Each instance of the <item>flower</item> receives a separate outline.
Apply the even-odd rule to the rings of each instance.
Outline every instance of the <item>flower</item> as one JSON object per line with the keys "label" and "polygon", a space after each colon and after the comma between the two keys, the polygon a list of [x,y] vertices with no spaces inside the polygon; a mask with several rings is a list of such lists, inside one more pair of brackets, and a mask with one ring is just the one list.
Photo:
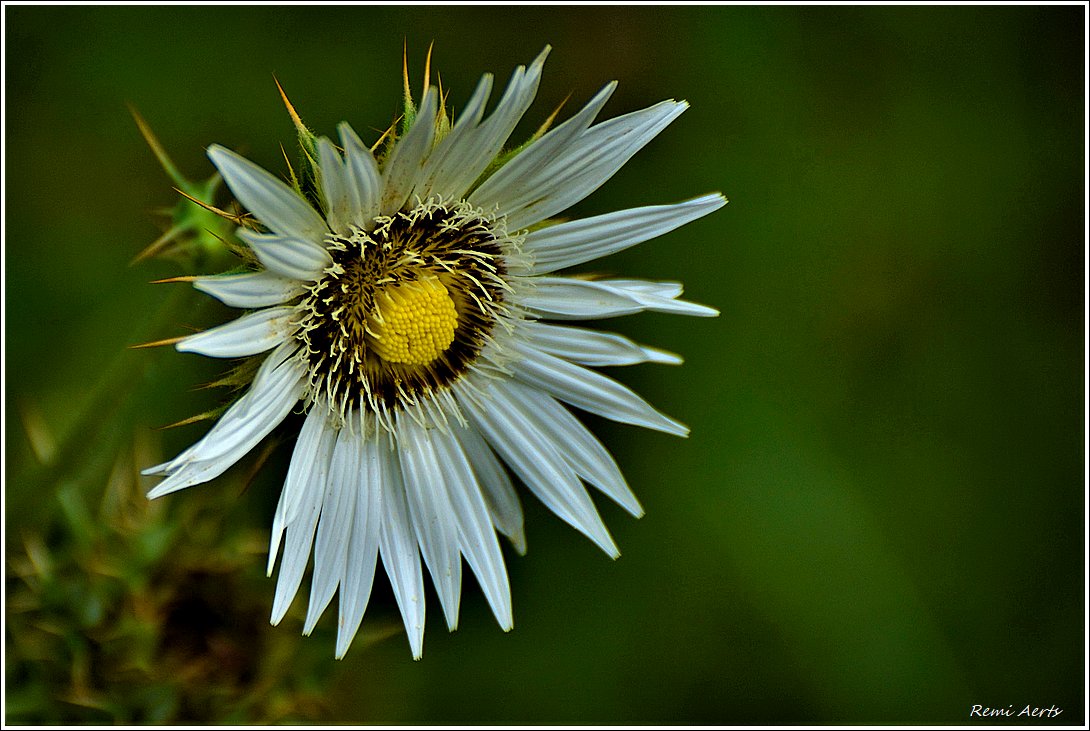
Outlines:
{"label": "flower", "polygon": [[613,557],[619,554],[583,483],[593,485],[636,517],[643,511],[610,454],[564,404],[614,420],[684,436],[688,428],[654,409],[632,391],[589,367],[682,362],[678,356],[609,333],[550,322],[604,318],[646,311],[714,317],[715,309],[678,299],[682,285],[670,282],[563,276],[554,273],[641,243],[718,209],[727,201],[718,193],[671,205],[640,207],[562,223],[549,220],[595,190],[689,106],[673,100],[592,125],[616,86],[611,82],[569,120],[505,154],[502,148],[535,97],[548,48],[528,67],[518,67],[491,115],[484,114],[493,79],[485,74],[456,122],[449,121],[436,87],[426,87],[418,109],[407,98],[405,127],[378,161],[346,122],[338,127],[340,146],[309,134],[293,112],[313,172],[312,192],[293,175],[291,186],[228,149],[213,144],[208,154],[236,198],[261,226],[237,230],[253,258],[248,271],[192,278],[195,288],[248,313],[231,322],[181,339],[176,349],[212,357],[261,359],[248,389],[197,444],[144,473],[167,476],[148,494],[151,499],[217,478],[296,409],[305,412],[273,523],[268,572],[284,546],[271,620],[280,622],[297,592],[312,552],[314,565],[304,632],[308,634],[339,589],[338,658],[346,653],[368,602],[379,556],[388,573],[415,658],[421,657],[425,619],[423,562],[431,576],[450,630],[457,626],[463,555],[504,631],[513,625],[509,585],[497,531],[524,553],[523,516],[509,468],[544,504]]}

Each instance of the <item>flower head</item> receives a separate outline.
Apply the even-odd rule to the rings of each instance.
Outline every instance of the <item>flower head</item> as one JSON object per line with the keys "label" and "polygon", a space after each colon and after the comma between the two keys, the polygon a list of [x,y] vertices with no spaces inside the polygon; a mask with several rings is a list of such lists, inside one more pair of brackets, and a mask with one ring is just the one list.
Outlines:
{"label": "flower head", "polygon": [[221,358],[251,358],[260,363],[248,389],[198,443],[145,473],[166,476],[148,495],[157,497],[219,477],[295,410],[305,412],[273,523],[268,572],[283,549],[271,621],[280,622],[297,592],[312,553],[314,562],[305,632],[309,633],[336,593],[339,598],[337,657],[344,655],[363,618],[379,556],[391,581],[414,657],[421,656],[425,620],[424,566],[432,578],[449,628],[457,626],[463,557],[476,576],[502,629],[513,627],[510,591],[497,531],[525,552],[522,511],[508,469],[554,512],[614,557],[619,554],[583,483],[594,486],[637,517],[643,512],[609,453],[564,404],[617,421],[685,436],[687,428],[657,411],[631,390],[589,368],[640,363],[680,363],[680,358],[613,334],[551,322],[606,318],[647,310],[710,317],[716,310],[679,299],[681,285],[670,282],[559,276],[553,273],[628,248],[712,212],[726,203],[718,193],[676,204],[636,208],[562,223],[549,220],[598,188],[688,106],[671,100],[597,124],[593,121],[616,87],[611,82],[571,118],[510,153],[503,147],[535,96],[548,48],[528,67],[518,67],[491,113],[485,114],[493,77],[485,75],[455,122],[448,120],[436,87],[427,88],[418,108],[409,103],[403,131],[378,160],[347,123],[338,126],[339,143],[312,136],[296,119],[311,168],[312,192],[292,175],[291,186],[230,150],[213,145],[208,153],[233,194],[260,226],[237,231],[254,256],[246,271],[194,278],[194,287],[248,313],[224,325],[184,338],[176,349]]}

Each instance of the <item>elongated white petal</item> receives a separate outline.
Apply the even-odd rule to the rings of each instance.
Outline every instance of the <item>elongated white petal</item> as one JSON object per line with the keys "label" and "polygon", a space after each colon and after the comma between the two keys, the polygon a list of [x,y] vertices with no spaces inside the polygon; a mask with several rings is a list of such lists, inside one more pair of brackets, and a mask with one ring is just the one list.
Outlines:
{"label": "elongated white petal", "polygon": [[509,230],[522,229],[557,213],[580,201],[609,179],[637,152],[660,132],[688,106],[683,102],[664,101],[647,109],[621,116],[592,127],[557,152],[555,157],[533,173],[517,181],[498,198],[499,212],[506,215]]}
{"label": "elongated white petal", "polygon": [[259,308],[280,304],[294,298],[301,293],[300,283],[293,279],[284,277],[270,271],[260,271],[241,274],[233,274],[197,277],[193,281],[194,288],[212,296],[228,306],[247,309]]}
{"label": "elongated white petal", "polygon": [[555,277],[535,277],[532,281],[533,286],[520,299],[520,304],[545,318],[569,320],[594,319],[626,315],[641,312],[645,308],[627,292],[616,291],[595,281]]}
{"label": "elongated white petal", "polygon": [[326,411],[319,407],[312,407],[308,413],[297,439],[273,521],[267,570],[267,575],[271,576],[285,528],[295,520],[309,490],[323,490],[326,483],[329,465],[337,433],[329,424]]}
{"label": "elongated white petal", "polygon": [[499,531],[510,540],[518,553],[524,555],[526,551],[523,514],[519,497],[506,471],[477,429],[471,426],[455,429],[455,435],[465,451],[482,491],[493,523]]}
{"label": "elongated white petal", "polygon": [[540,173],[540,177],[531,183],[535,187],[532,193],[506,208],[501,206],[508,216],[507,221],[510,230],[518,230],[535,224],[566,209],[584,199],[609,179],[630,159],[688,107],[687,103],[667,101],[645,110],[611,120],[591,128]]}
{"label": "elongated white petal", "polygon": [[601,374],[552,356],[525,344],[518,344],[517,349],[524,357],[510,365],[519,380],[536,387],[569,404],[612,420],[644,427],[680,436],[687,436],[689,429],[679,422],[662,414],[628,388]]}
{"label": "elongated white petal", "polygon": [[525,237],[524,249],[533,259],[533,272],[542,274],[577,265],[612,254],[666,233],[722,207],[727,201],[719,194],[712,194],[673,205],[650,206],[619,211],[607,214],[546,227],[532,232]]}
{"label": "elongated white petal", "polygon": [[552,397],[534,388],[515,383],[509,383],[505,387],[523,407],[528,418],[532,420],[543,435],[554,444],[561,455],[581,478],[594,485],[635,517],[641,517],[644,512],[609,452],[589,430],[569,411]]}
{"label": "elongated white petal", "polygon": [[[217,456],[232,444],[222,436],[238,430],[253,411],[256,403],[260,403],[268,392],[276,388],[275,380],[284,372],[280,367],[297,353],[297,346],[289,341],[275,348],[262,362],[248,391],[231,406],[210,430],[202,440],[186,449],[170,461],[141,471],[146,475],[165,475],[170,474],[195,457],[202,458]],[[210,439],[215,434],[218,438]]]}
{"label": "elongated white petal", "polygon": [[616,292],[624,292],[642,305],[646,310],[671,314],[702,317],[717,317],[720,311],[709,306],[678,299],[684,289],[679,282],[657,282],[644,280],[610,279],[599,281],[600,286],[607,287]]}
{"label": "elongated white petal", "polygon": [[363,443],[358,478],[358,491],[355,498],[355,509],[344,574],[341,584],[336,656],[343,658],[362,621],[371,593],[376,567],[382,509],[382,458],[387,455],[380,451],[377,440],[373,438]]}
{"label": "elongated white petal", "polygon": [[457,148],[452,144],[441,174],[437,176],[432,191],[446,197],[461,198],[499,153],[515,128],[536,97],[543,66],[551,48],[547,46],[527,69],[521,66],[517,68],[495,109],[484,123],[467,129],[465,133],[457,142]]}
{"label": "elongated white petal", "polygon": [[534,180],[537,173],[559,155],[566,146],[576,139],[588,128],[616,88],[616,82],[611,82],[596,94],[576,115],[549,131],[508,162],[473,191],[469,198],[470,202],[487,210],[497,209],[502,211],[512,198],[512,188],[520,192],[526,185],[526,181]]}
{"label": "elongated white petal", "polygon": [[630,286],[615,286],[611,280],[589,280],[545,276],[532,278],[533,288],[520,298],[520,304],[541,316],[552,319],[571,320],[594,319],[621,316],[646,311],[709,317],[718,315],[718,311],[713,308],[682,300],[646,293]]}
{"label": "elongated white petal", "polygon": [[493,74],[484,74],[450,132],[437,144],[425,163],[419,188],[422,199],[434,195],[446,199],[454,197],[453,182],[461,171],[459,167],[469,159],[469,138],[479,125],[493,85]]}
{"label": "elongated white petal", "polygon": [[461,563],[458,548],[458,531],[447,494],[444,467],[441,465],[430,435],[413,420],[403,415],[399,420],[400,460],[409,513],[424,560],[432,576],[449,629],[454,630],[457,626],[461,584]]}
{"label": "elongated white petal", "polygon": [[380,210],[383,215],[391,215],[402,207],[420,180],[426,155],[431,147],[434,136],[435,120],[438,104],[438,93],[436,87],[431,86],[425,95],[412,126],[396,145],[387,162],[383,174],[383,193],[381,199]]}
{"label": "elongated white petal", "polygon": [[[332,598],[344,574],[352,532],[356,499],[359,489],[361,466],[362,438],[357,430],[347,425],[340,429],[333,452],[313,549],[314,565],[308,610],[304,626],[304,634],[309,635]],[[350,421],[358,421],[358,417],[350,415]]]}
{"label": "elongated white petal", "polygon": [[612,557],[617,558],[619,552],[585,489],[570,466],[527,417],[521,405],[504,390],[502,383],[482,382],[477,387],[482,396],[480,403],[463,390],[459,404],[490,444],[543,503],[563,520],[579,530]]}
{"label": "elongated white petal", "polygon": [[344,235],[349,232],[348,225],[353,222],[354,212],[360,207],[355,185],[350,184],[349,176],[340,155],[326,137],[318,139],[317,148],[319,159],[319,178],[320,188],[326,208],[326,219],[334,232]]}
{"label": "elongated white petal", "polygon": [[284,342],[291,334],[294,328],[294,309],[290,307],[274,307],[256,311],[224,324],[185,338],[176,344],[177,351],[195,353],[211,357],[230,358],[254,355],[271,349]]}
{"label": "elongated white petal", "polygon": [[279,424],[302,395],[305,384],[301,364],[294,358],[282,362],[268,377],[260,382],[256,379],[251,389],[230,408],[203,438],[169,463],[147,471],[166,471],[168,476],[147,494],[153,499],[175,491],[214,479],[227,470]]}
{"label": "elongated white petal", "polygon": [[278,577],[270,621],[275,626],[283,619],[297,593],[311,553],[315,530],[321,513],[331,466],[332,453],[337,439],[337,431],[323,419],[322,424],[323,431],[316,454],[304,487],[301,491],[296,516],[287,524],[284,545],[284,554]]}
{"label": "elongated white petal", "polygon": [[655,281],[635,279],[621,279],[612,278],[600,281],[614,290],[620,290],[635,295],[646,295],[666,299],[675,299],[683,293],[683,286],[680,282],[668,281]]}
{"label": "elongated white petal", "polygon": [[263,234],[244,229],[238,229],[237,235],[251,247],[260,262],[268,269],[280,275],[305,282],[317,280],[332,261],[327,251],[321,246],[308,240],[271,234]]}
{"label": "elongated white petal", "polygon": [[528,321],[520,325],[534,346],[545,352],[579,364],[598,367],[630,365],[648,362],[677,365],[682,362],[681,357],[669,352],[640,345],[620,335],[581,328],[556,325],[537,321]]}
{"label": "elongated white petal", "polygon": [[453,516],[458,527],[461,550],[477,578],[497,620],[503,630],[508,632],[513,626],[512,606],[508,578],[501,551],[489,513],[475,476],[464,452],[452,435],[433,430],[430,435],[440,463],[443,467],[446,487]]}
{"label": "elongated white petal", "polygon": [[381,525],[379,531],[379,547],[384,567],[389,578],[406,630],[407,636],[414,659],[421,659],[425,625],[425,600],[422,569],[418,545],[409,513],[397,450],[380,444],[378,448],[382,471]]}
{"label": "elongated white petal", "polygon": [[309,203],[284,183],[259,166],[230,150],[218,145],[211,145],[208,154],[236,198],[268,228],[281,236],[295,238],[313,242],[322,242],[328,230],[323,218]]}
{"label": "elongated white petal", "polygon": [[369,229],[372,219],[379,213],[379,204],[382,192],[382,176],[372,153],[348,123],[343,122],[338,125],[338,131],[345,154],[345,162],[347,182],[353,190],[354,197],[358,204],[358,210],[351,216],[349,222],[361,228]]}

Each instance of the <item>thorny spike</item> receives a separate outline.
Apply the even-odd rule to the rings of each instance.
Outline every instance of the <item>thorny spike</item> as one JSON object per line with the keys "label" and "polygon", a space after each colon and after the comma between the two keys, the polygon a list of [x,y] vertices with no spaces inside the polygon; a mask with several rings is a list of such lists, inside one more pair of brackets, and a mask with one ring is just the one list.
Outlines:
{"label": "thorny spike", "polygon": [[271,438],[256,458],[243,478],[239,494],[245,493],[250,488],[261,469],[271,456],[278,446],[278,440],[275,438]]}
{"label": "thorny spike", "polygon": [[303,122],[288,98],[283,88],[274,74],[274,81],[295,127],[300,137],[313,135]]}
{"label": "thorny spike", "polygon": [[560,103],[556,108],[544,121],[535,133],[531,136],[530,140],[536,140],[546,133],[564,106],[570,99],[572,95],[570,92]]}
{"label": "thorny spike", "polygon": [[380,144],[395,130],[400,118],[394,121],[382,134],[376,142],[372,146],[370,150],[373,154],[377,150]]}
{"label": "thorny spike", "polygon": [[196,281],[199,277],[188,275],[183,276],[179,276],[156,280],[151,281],[152,284],[183,282],[191,282]]}
{"label": "thorny spike", "polygon": [[219,410],[210,410],[161,427],[156,427],[157,430],[162,431],[187,425],[210,419],[216,418],[219,414]]}
{"label": "thorny spike", "polygon": [[424,78],[422,96],[427,94],[430,83],[430,73],[431,59],[434,42],[433,40],[429,45],[429,46],[426,56]]}
{"label": "thorny spike", "polygon": [[190,201],[213,213],[233,222],[238,226],[244,226],[252,228],[256,228],[255,224],[252,218],[249,214],[232,214],[215,207],[200,200],[175,187],[174,190]]}
{"label": "thorny spike", "polygon": [[127,104],[128,108],[134,119],[140,132],[167,174],[179,187],[191,187],[190,183],[179,171],[147,123],[132,104]]}
{"label": "thorny spike", "polygon": [[280,147],[284,158],[287,165],[293,189],[299,190],[300,188],[297,177],[292,166],[285,149],[281,143]]}
{"label": "thorny spike", "polygon": [[181,225],[174,225],[141,251],[129,262],[129,267],[157,255],[167,248],[170,243],[186,229]]}
{"label": "thorny spike", "polygon": [[406,108],[409,108],[412,104],[411,92],[407,64],[407,38],[403,40],[403,82]]}
{"label": "thorny spike", "polygon": [[452,121],[448,118],[447,109],[447,98],[442,86],[441,75],[437,71],[439,104],[439,110],[436,121],[437,130],[442,130],[444,134],[449,131],[452,125]]}
{"label": "thorny spike", "polygon": [[178,336],[176,337],[168,338],[166,339],[128,346],[129,349],[141,349],[175,344],[184,340],[187,336]]}

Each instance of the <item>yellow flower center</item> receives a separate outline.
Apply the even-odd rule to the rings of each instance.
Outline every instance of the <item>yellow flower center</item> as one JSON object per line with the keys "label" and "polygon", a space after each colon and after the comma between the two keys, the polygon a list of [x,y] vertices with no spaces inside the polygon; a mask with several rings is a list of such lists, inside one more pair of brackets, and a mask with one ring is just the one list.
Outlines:
{"label": "yellow flower center", "polygon": [[453,342],[458,321],[456,308],[447,290],[437,277],[434,276],[385,288],[375,296],[374,310],[368,319],[367,330],[372,348],[386,362],[416,365],[427,365],[439,358]]}

